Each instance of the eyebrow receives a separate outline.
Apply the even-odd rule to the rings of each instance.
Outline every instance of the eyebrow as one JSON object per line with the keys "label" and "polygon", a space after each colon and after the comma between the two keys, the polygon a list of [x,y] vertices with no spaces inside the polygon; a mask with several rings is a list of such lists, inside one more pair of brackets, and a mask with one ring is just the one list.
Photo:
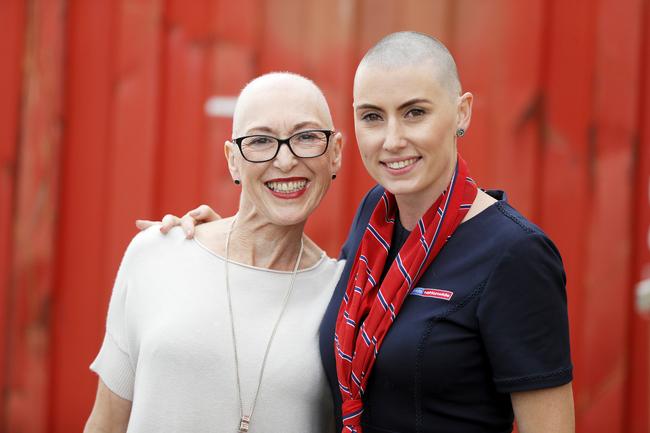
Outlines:
{"label": "eyebrow", "polygon": [[[425,98],[413,98],[401,104],[398,108],[399,111],[411,105],[419,103],[423,103],[432,104],[431,101]],[[370,109],[378,110],[379,111],[383,111],[381,108],[375,105],[366,103],[367,104],[362,104],[356,107],[355,110]]]}
{"label": "eyebrow", "polygon": [[[307,127],[316,128],[322,128],[323,126],[316,121],[303,121],[305,122],[300,122],[294,125],[292,129],[290,130],[289,135],[291,135],[296,132]],[[247,130],[246,134],[266,133],[269,134],[276,134],[276,132],[273,128],[266,126],[255,126]]]}

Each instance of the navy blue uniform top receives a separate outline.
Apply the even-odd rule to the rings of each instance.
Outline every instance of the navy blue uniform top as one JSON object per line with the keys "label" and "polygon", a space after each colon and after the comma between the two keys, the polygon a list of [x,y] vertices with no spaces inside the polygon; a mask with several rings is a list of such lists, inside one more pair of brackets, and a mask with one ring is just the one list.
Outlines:
{"label": "navy blue uniform top", "polygon": [[[572,381],[564,272],[561,258],[556,248],[543,232],[506,203],[501,192],[489,192],[499,201],[459,226],[403,304],[401,310],[385,338],[373,368],[364,398],[363,433],[410,432],[437,433],[512,432],[513,414],[509,393],[562,385]],[[320,327],[320,351],[335,404],[338,433],[341,431],[341,397],[337,382],[333,343],[335,322],[356,252],[371,214],[384,190],[377,185],[366,195],[359,208],[341,255],[347,262]],[[393,260],[409,233],[398,223],[395,228],[389,262]],[[432,292],[424,289],[439,289],[452,293],[450,298],[426,296]]]}

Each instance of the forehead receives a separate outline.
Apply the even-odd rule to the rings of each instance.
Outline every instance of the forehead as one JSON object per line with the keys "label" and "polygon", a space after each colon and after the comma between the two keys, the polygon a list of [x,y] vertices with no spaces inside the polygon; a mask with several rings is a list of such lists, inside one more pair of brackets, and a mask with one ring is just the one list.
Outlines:
{"label": "forehead", "polygon": [[451,92],[440,70],[432,63],[427,64],[413,65],[398,67],[385,67],[377,65],[364,65],[359,67],[356,73],[354,83],[354,104],[356,105],[384,100],[407,100],[415,98],[424,98],[432,100],[449,99]]}
{"label": "forehead", "polygon": [[311,88],[300,83],[281,83],[277,85],[266,85],[251,89],[240,97],[233,121],[233,135],[243,135],[258,129],[265,129],[280,135],[290,133],[296,125],[308,123],[314,127],[331,128],[331,120],[326,103],[318,92]]}

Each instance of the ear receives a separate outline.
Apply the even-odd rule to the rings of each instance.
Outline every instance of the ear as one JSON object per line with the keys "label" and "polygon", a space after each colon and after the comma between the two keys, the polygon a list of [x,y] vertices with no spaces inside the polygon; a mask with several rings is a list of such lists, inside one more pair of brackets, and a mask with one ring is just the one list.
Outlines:
{"label": "ear", "polygon": [[236,144],[228,140],[224,142],[224,151],[230,173],[233,180],[241,180],[240,173],[236,161],[236,155],[238,151]]}
{"label": "ear", "polygon": [[331,151],[330,162],[330,174],[336,174],[340,169],[342,161],[342,151],[344,143],[342,134],[339,132],[335,132],[333,136],[330,140]]}
{"label": "ear", "polygon": [[469,91],[458,97],[458,103],[457,122],[456,129],[461,128],[467,131],[470,125],[472,112],[473,96]]}

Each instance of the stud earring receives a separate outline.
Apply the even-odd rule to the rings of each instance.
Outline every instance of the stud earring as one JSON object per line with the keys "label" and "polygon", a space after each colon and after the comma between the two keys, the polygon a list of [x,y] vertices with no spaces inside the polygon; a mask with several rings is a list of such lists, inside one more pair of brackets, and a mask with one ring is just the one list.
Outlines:
{"label": "stud earring", "polygon": [[239,185],[240,185],[241,182],[239,181],[241,180],[235,179],[234,180],[234,184]]}
{"label": "stud earring", "polygon": [[336,179],[337,175],[336,177],[336,174],[332,174],[331,179],[332,177],[332,180]]}
{"label": "stud earring", "polygon": [[462,128],[458,128],[456,132],[456,136],[459,137],[459,138],[464,136],[465,132],[466,131]]}

